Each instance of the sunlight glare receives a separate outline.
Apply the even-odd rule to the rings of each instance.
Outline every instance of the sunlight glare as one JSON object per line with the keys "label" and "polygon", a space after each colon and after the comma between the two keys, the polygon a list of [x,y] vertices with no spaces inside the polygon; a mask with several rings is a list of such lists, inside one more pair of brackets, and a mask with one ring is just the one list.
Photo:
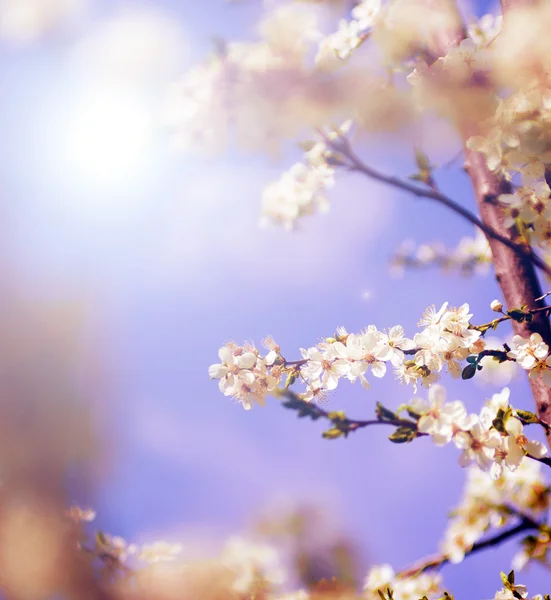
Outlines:
{"label": "sunlight glare", "polygon": [[111,184],[128,182],[146,159],[151,143],[151,116],[146,106],[130,93],[117,89],[103,89],[87,96],[77,104],[68,124],[68,158],[73,177],[84,183]]}

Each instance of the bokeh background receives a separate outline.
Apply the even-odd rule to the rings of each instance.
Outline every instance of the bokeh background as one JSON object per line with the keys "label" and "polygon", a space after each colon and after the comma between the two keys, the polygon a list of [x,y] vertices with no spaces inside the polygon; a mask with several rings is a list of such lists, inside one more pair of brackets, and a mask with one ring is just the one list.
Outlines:
{"label": "bokeh background", "polygon": [[[273,400],[249,413],[221,394],[206,372],[226,341],[260,340],[271,333],[290,359],[341,325],[354,332],[372,323],[381,328],[400,323],[412,334],[424,309],[431,304],[469,302],[478,322],[492,319],[488,303],[500,294],[491,275],[467,277],[428,269],[391,277],[388,261],[404,238],[455,245],[473,229],[440,207],[403,195],[355,175],[342,176],[331,196],[331,213],[306,220],[298,231],[257,227],[261,190],[300,156],[293,148],[279,160],[231,151],[213,159],[177,151],[162,116],[168,85],[212,49],[214,37],[251,39],[262,8],[260,1],[229,3],[218,0],[114,0],[64,1],[0,0],[0,122],[1,274],[3,323],[2,378],[24,382],[35,401],[19,415],[21,432],[34,432],[31,447],[40,452],[35,431],[61,431],[75,456],[65,473],[70,501],[97,509],[97,527],[130,540],[216,541],[248,529],[259,516],[306,505],[323,509],[328,531],[349,536],[360,551],[362,571],[374,563],[390,562],[398,569],[437,549],[449,510],[459,502],[464,479],[454,448],[437,449],[424,439],[405,447],[387,443],[385,431],[373,428],[334,442],[321,439],[322,423],[299,420]],[[444,570],[446,584],[459,600],[493,597],[516,549],[512,542]],[[370,392],[343,382],[327,402],[359,419],[371,415],[377,400],[394,407],[411,399],[411,388],[402,387],[390,377],[373,381]],[[367,161],[394,172],[411,173],[411,161],[393,145],[360,148]],[[463,399],[473,410],[496,389],[443,377],[451,399]],[[467,178],[457,166],[437,172],[440,187],[469,206],[474,206]],[[548,574],[535,565],[523,578],[533,592],[547,590]],[[514,405],[530,408],[530,391],[520,378],[512,383]],[[480,16],[489,9],[485,1],[469,7]],[[450,146],[440,163],[453,158],[455,150]],[[31,10],[33,4],[45,7],[42,16]],[[61,396],[56,382],[69,381]]]}

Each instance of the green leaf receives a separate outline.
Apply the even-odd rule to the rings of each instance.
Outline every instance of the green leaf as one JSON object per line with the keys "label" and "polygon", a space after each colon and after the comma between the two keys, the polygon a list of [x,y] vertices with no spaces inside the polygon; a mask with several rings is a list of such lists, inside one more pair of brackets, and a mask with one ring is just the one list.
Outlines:
{"label": "green leaf", "polygon": [[508,582],[512,585],[516,584],[515,583],[515,575],[514,570],[511,570],[507,577]]}
{"label": "green leaf", "polygon": [[431,171],[431,165],[428,156],[419,148],[415,148],[415,155],[416,163],[418,167],[421,171]]}
{"label": "green leaf", "polygon": [[467,357],[466,361],[471,364],[475,364],[478,362],[479,358],[478,356],[472,355]]}
{"label": "green leaf", "polygon": [[340,411],[334,411],[328,413],[328,417],[333,423],[340,422],[346,421],[346,416],[344,412]]}
{"label": "green leaf", "polygon": [[417,437],[417,430],[415,427],[403,426],[399,426],[393,434],[389,436],[389,440],[395,443],[408,443]]}
{"label": "green leaf", "polygon": [[295,371],[293,371],[288,374],[286,379],[285,386],[286,390],[288,388],[295,383],[297,376]]}
{"label": "green leaf", "polygon": [[295,394],[289,391],[285,391],[285,395],[288,399],[282,403],[283,406],[291,410],[296,410],[298,418],[309,417],[313,420],[317,420],[323,416],[323,413],[317,408],[315,404],[307,402],[301,399]]}
{"label": "green leaf", "polygon": [[106,541],[105,535],[103,532],[99,531],[96,534],[96,545],[104,546],[107,542]]}
{"label": "green leaf", "polygon": [[520,309],[511,309],[506,313],[511,319],[520,323],[524,322],[527,318],[527,313],[524,311]]}
{"label": "green leaf", "polygon": [[524,423],[522,424],[535,424],[539,423],[539,418],[533,413],[529,411],[521,410],[516,410],[517,415],[519,419]]}
{"label": "green leaf", "polygon": [[335,427],[323,432],[322,437],[325,439],[336,439],[344,435],[344,432],[340,429],[339,429]]}
{"label": "green leaf", "polygon": [[472,378],[475,376],[477,368],[474,364],[467,364],[469,365],[465,366],[462,372],[461,377],[463,380],[467,380]]}
{"label": "green leaf", "polygon": [[508,575],[503,572],[501,572],[500,575],[502,582],[505,588],[511,591],[513,591],[512,587],[513,587],[508,578]]}
{"label": "green leaf", "polygon": [[399,418],[395,413],[384,407],[381,403],[377,402],[376,407],[376,414],[380,421],[395,421]]}

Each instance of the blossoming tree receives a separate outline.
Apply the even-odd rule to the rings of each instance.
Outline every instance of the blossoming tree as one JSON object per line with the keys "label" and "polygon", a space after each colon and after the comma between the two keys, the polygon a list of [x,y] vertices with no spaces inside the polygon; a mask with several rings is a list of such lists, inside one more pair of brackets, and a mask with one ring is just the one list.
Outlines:
{"label": "blossoming tree", "polygon": [[[456,446],[459,465],[468,469],[464,495],[450,518],[439,552],[399,571],[387,564],[371,567],[358,591],[342,569],[332,581],[301,577],[304,588],[287,594],[280,591],[287,574],[272,546],[232,537],[215,560],[197,564],[173,564],[183,548],[165,541],[137,546],[101,531],[90,537],[85,525],[94,519],[95,512],[74,507],[64,512],[63,476],[69,454],[58,450],[56,468],[43,472],[44,419],[30,430],[36,452],[18,452],[20,441],[7,417],[2,440],[15,465],[2,484],[0,532],[1,588],[6,597],[35,599],[61,594],[65,597],[266,600],[370,599],[389,600],[451,600],[439,570],[515,537],[521,548],[505,568],[494,600],[550,600],[549,588],[536,596],[519,582],[518,572],[531,562],[551,567],[551,545],[549,469],[551,465],[551,311],[542,282],[551,276],[551,54],[548,33],[551,28],[551,6],[544,1],[502,0],[502,15],[467,21],[452,0],[365,0],[327,2],[330,16],[340,11],[341,20],[327,33],[319,25],[320,3],[297,3],[272,1],[259,27],[260,41],[247,43],[221,42],[208,61],[191,69],[172,91],[168,118],[182,146],[209,151],[233,140],[252,150],[276,151],[282,139],[301,139],[305,157],[266,187],[262,199],[262,221],[291,229],[308,215],[328,210],[326,191],[343,172],[354,172],[411,196],[441,205],[472,224],[477,233],[454,250],[441,246],[400,247],[393,260],[395,269],[433,264],[467,272],[492,267],[503,294],[488,307],[495,313],[490,321],[471,314],[469,305],[429,307],[420,318],[418,332],[408,332],[398,323],[367,324],[364,330],[350,333],[341,327],[321,342],[290,355],[270,336],[263,341],[264,352],[249,343],[224,345],[209,372],[225,396],[233,397],[246,411],[264,403],[269,395],[300,417],[326,423],[323,437],[331,441],[377,425],[388,428],[390,443],[406,445],[424,436],[437,447]],[[439,173],[424,149],[417,146],[414,155],[417,172],[407,179],[377,170],[362,155],[361,141],[390,133],[408,138],[421,126],[436,132],[440,126],[461,145],[464,167],[471,181],[478,215],[438,188]],[[347,383],[360,382],[369,396],[370,379],[392,377],[411,389],[411,401],[396,407],[376,403],[373,414],[359,419],[322,406],[319,400]],[[465,380],[509,373],[512,367],[526,372],[535,401],[530,411],[516,406],[508,388],[498,388],[474,415],[459,401],[448,401],[444,385],[448,377]],[[79,3],[65,0],[0,0],[7,18],[0,22],[0,36],[27,38]],[[508,322],[515,332],[508,343],[492,341],[491,334]],[[542,432],[548,444],[537,441],[534,430]],[[11,398],[18,386],[7,387]],[[305,555],[299,555],[306,573]]]}
{"label": "blossoming tree", "polygon": [[[468,271],[491,263],[503,297],[491,303],[496,318],[481,321],[470,312],[469,305],[429,307],[419,321],[420,331],[407,333],[400,324],[367,324],[363,331],[349,332],[342,327],[319,343],[290,355],[270,337],[263,341],[264,353],[251,344],[228,343],[219,350],[219,361],[208,370],[224,395],[235,398],[247,411],[273,397],[299,416],[327,422],[323,437],[331,441],[378,424],[389,427],[391,442],[405,444],[429,436],[436,446],[456,445],[461,466],[469,468],[465,494],[445,533],[440,553],[397,573],[387,564],[369,570],[361,597],[388,600],[448,598],[438,569],[519,535],[523,546],[512,562],[517,571],[533,560],[548,565],[551,531],[547,522],[551,433],[551,313],[541,281],[551,276],[551,175],[550,83],[551,69],[548,34],[551,24],[551,7],[543,1],[502,0],[502,15],[469,22],[452,0],[360,0],[347,5],[337,3],[342,18],[329,34],[320,33],[311,5],[275,4],[260,25],[261,40],[251,43],[223,42],[209,61],[192,69],[174,91],[170,118],[182,145],[211,150],[232,139],[250,148],[276,148],[280,139],[300,137],[308,127],[311,141],[303,141],[304,158],[266,187],[262,199],[262,221],[291,229],[308,215],[328,210],[325,192],[343,172],[354,172],[415,197],[443,205],[476,228],[476,239],[452,251],[440,247],[400,248],[394,260],[396,267],[423,266],[431,262]],[[408,136],[415,127],[444,124],[461,143],[464,168],[470,179],[479,214],[467,210],[461,200],[445,194],[438,186],[438,171],[423,149],[415,148],[416,173],[408,179],[374,169],[358,147],[362,140],[390,131]],[[508,389],[497,390],[476,414],[469,414],[462,401],[447,402],[444,384],[447,377],[469,380],[491,370],[509,369],[512,363],[527,373],[534,399],[533,411],[516,409]],[[372,418],[358,419],[320,407],[320,399],[345,383],[360,382],[369,395],[370,379],[388,377],[392,372],[402,385],[411,386],[413,401],[394,408],[377,403]],[[527,598],[528,592],[511,573],[502,573],[503,587],[494,598]],[[488,334],[510,321],[515,333],[510,343],[491,344]],[[548,445],[532,439],[530,428],[541,427]],[[285,598],[308,598],[310,592],[302,591]],[[254,586],[241,591],[256,598]]]}

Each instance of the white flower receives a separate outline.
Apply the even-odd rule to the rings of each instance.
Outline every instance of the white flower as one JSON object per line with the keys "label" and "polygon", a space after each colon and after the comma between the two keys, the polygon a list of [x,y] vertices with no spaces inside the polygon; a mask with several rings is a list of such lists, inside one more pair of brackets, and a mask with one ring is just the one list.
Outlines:
{"label": "white flower", "polygon": [[432,436],[434,441],[438,445],[444,445],[451,441],[454,430],[454,424],[463,420],[467,414],[466,410],[462,402],[458,401],[445,403],[446,395],[445,389],[440,385],[434,385],[429,389],[428,396],[428,403],[419,398],[414,398],[410,404],[412,409],[421,416],[418,422],[418,430],[423,433],[426,433]]}
{"label": "white flower", "polygon": [[72,506],[66,513],[67,516],[77,523],[84,522],[91,522],[95,519],[96,515],[95,511],[91,509],[82,509],[76,506]]}
{"label": "white flower", "polygon": [[307,387],[306,391],[300,395],[303,401],[310,402],[315,401],[319,403],[323,402],[327,396],[327,390],[318,382],[311,382]]}
{"label": "white flower", "polygon": [[363,0],[352,9],[352,17],[357,21],[360,28],[364,30],[370,28],[373,24],[381,9],[381,0]]}
{"label": "white flower", "polygon": [[448,306],[448,302],[444,302],[438,311],[436,311],[435,305],[432,305],[427,308],[417,326],[423,326],[428,327],[439,324],[442,317],[446,311]]}
{"label": "white flower", "polygon": [[258,583],[258,579],[271,585],[281,585],[285,580],[285,574],[280,564],[279,555],[275,549],[265,544],[252,542],[236,537],[229,539],[222,554],[222,564],[234,572],[233,590],[241,594],[246,594],[254,591],[254,586]]}
{"label": "white flower", "polygon": [[364,388],[369,386],[364,374],[370,367],[374,376],[380,378],[384,376],[386,372],[386,363],[377,358],[378,349],[383,341],[383,335],[371,325],[367,330],[359,335],[349,334],[346,340],[346,351],[347,357],[351,360],[350,369],[348,375],[353,382],[358,376]]}
{"label": "white flower", "polygon": [[[514,600],[520,597],[522,598],[526,598],[528,593],[526,586],[517,584],[511,589],[504,588],[497,592],[493,600]],[[513,589],[516,594],[518,595],[513,594]]]}
{"label": "white flower", "polygon": [[381,346],[378,352],[378,358],[385,361],[390,360],[394,367],[398,367],[403,363],[404,357],[404,350],[409,350],[414,348],[413,341],[404,336],[404,330],[402,326],[394,326],[389,330],[388,334],[381,333]]}
{"label": "white flower", "polygon": [[466,553],[470,551],[472,547],[483,535],[486,528],[486,523],[482,520],[473,519],[471,520],[455,519],[451,524],[446,531],[444,541],[442,545],[442,550],[452,564],[459,564],[464,558]]}
{"label": "white flower", "polygon": [[518,219],[524,222],[529,223],[533,221],[535,217],[529,205],[521,194],[517,193],[513,194],[503,194],[499,196],[499,200],[503,206],[502,205],[502,210],[505,217],[503,222],[505,227],[514,227]]}
{"label": "white flower", "polygon": [[96,535],[96,544],[100,552],[108,555],[121,562],[124,562],[128,557],[128,556],[136,553],[138,549],[135,544],[128,544],[121,536],[112,536],[108,534],[104,534],[100,537]]}
{"label": "white flower", "polygon": [[495,429],[485,429],[479,421],[473,425],[469,431],[461,431],[455,434],[454,441],[458,448],[462,449],[459,461],[460,465],[466,467],[475,459],[481,470],[489,470],[495,453],[495,449],[500,445],[500,435]]}
{"label": "white flower", "polygon": [[169,562],[175,560],[182,551],[182,546],[179,544],[174,544],[163,541],[158,541],[151,544],[142,546],[139,553],[138,558],[152,564],[160,562]]}
{"label": "white flower", "polygon": [[549,348],[539,333],[532,333],[528,341],[519,335],[515,335],[512,340],[513,349],[506,356],[515,359],[518,364],[523,368],[528,370],[533,368],[541,359],[545,359],[549,353]]}
{"label": "white flower", "polygon": [[457,336],[461,336],[469,327],[469,321],[473,314],[469,314],[469,305],[466,303],[458,308],[453,308],[445,311],[441,318],[441,323],[444,329],[452,333]]}
{"label": "white flower", "polygon": [[362,34],[362,28],[359,22],[355,20],[348,21],[342,18],[339,22],[338,30],[334,33],[326,37],[321,41],[317,55],[315,60],[317,64],[330,64],[332,59],[336,57],[341,60],[345,60],[361,43],[363,39]]}
{"label": "white flower", "polygon": [[243,352],[242,348],[231,345],[221,347],[218,353],[221,363],[211,365],[209,368],[209,377],[212,379],[220,379],[220,391],[226,395],[232,395],[237,387],[243,383],[249,385],[254,383],[255,377],[251,370],[255,365],[257,361],[257,355],[252,352]]}
{"label": "white flower", "polygon": [[476,23],[468,25],[468,33],[469,35],[477,45],[485,45],[494,38],[500,32],[502,25],[502,15],[496,16],[490,14],[486,14]]}
{"label": "white flower", "polygon": [[[302,357],[307,359],[307,363],[301,367],[302,374],[306,379],[311,381],[320,380],[323,387],[328,390],[332,390],[336,388],[341,377],[346,376],[349,370],[349,364],[346,359],[346,349],[342,343],[338,342],[330,346],[336,346],[340,344],[339,348],[334,348],[322,353],[318,348],[312,347],[307,350],[301,349]],[[343,358],[335,358],[337,351]]]}
{"label": "white flower", "polygon": [[518,467],[525,453],[536,458],[542,458],[547,455],[547,449],[545,445],[540,442],[528,440],[523,433],[523,426],[520,420],[514,417],[508,419],[505,425],[505,428],[513,443],[509,453],[514,455],[514,468]]}
{"label": "white flower", "polygon": [[[262,225],[268,220],[283,224],[286,229],[292,229],[296,220],[304,215],[313,214],[316,210],[327,211],[328,203],[325,194],[326,190],[334,184],[334,169],[322,161],[318,164],[308,164],[298,163],[282,174],[280,179],[269,184],[265,189],[262,196]],[[314,160],[311,155],[309,160]]]}
{"label": "white flower", "polygon": [[364,591],[376,593],[379,588],[383,590],[392,583],[395,577],[395,572],[391,565],[387,564],[372,566],[364,582]]}

